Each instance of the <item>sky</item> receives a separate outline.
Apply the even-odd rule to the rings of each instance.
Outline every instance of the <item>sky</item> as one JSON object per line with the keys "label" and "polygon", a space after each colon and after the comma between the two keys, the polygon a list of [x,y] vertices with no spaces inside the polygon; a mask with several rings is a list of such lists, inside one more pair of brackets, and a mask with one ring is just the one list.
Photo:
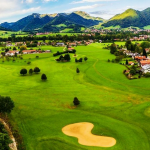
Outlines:
{"label": "sky", "polygon": [[60,13],[69,13],[75,11],[84,11],[88,13],[92,16],[100,17],[105,19],[109,19],[115,15],[124,12],[126,9],[131,8],[138,10],[143,10],[149,7],[150,7],[150,0],[141,0],[143,1],[135,0],[0,0],[0,23],[5,22],[14,22],[33,13],[47,14]]}

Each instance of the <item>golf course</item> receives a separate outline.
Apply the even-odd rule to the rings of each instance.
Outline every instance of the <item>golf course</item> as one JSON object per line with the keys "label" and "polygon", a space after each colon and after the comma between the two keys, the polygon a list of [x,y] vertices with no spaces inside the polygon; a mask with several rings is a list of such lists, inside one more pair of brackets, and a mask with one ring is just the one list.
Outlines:
{"label": "golf course", "polygon": [[[94,43],[87,46],[79,46],[75,47],[77,59],[87,57],[87,61],[75,63],[75,59],[74,54],[70,54],[71,60],[70,62],[56,62],[57,57],[53,57],[53,53],[58,51],[63,52],[64,47],[56,47],[48,46],[52,53],[43,53],[22,55],[23,59],[16,58],[15,62],[11,60],[9,61],[0,59],[0,90],[0,94],[3,96],[10,96],[16,106],[9,116],[12,124],[18,128],[19,133],[22,137],[26,150],[109,150],[150,150],[150,78],[144,78],[133,80],[128,80],[123,73],[125,66],[117,63],[107,62],[108,59],[112,60],[116,57],[111,54],[109,50],[103,48],[107,44],[103,43]],[[80,136],[70,136],[63,133],[62,129],[67,126],[73,124],[84,123],[89,123],[91,126],[87,129],[89,133],[85,133],[98,138],[101,137],[108,137],[114,139],[114,144],[107,145],[101,144],[103,146],[83,143],[85,142],[78,142]],[[37,74],[28,75],[20,75],[20,70],[25,67],[27,70],[39,67],[41,71]],[[80,100],[80,105],[74,107],[73,100],[75,96]],[[47,75],[47,80],[42,82],[41,77],[43,73]],[[76,68],[79,68],[80,73],[76,73]],[[82,136],[83,141],[85,141],[84,136]],[[32,63],[27,64],[28,60]],[[84,130],[86,127],[80,127]],[[117,44],[123,44],[118,42]]]}

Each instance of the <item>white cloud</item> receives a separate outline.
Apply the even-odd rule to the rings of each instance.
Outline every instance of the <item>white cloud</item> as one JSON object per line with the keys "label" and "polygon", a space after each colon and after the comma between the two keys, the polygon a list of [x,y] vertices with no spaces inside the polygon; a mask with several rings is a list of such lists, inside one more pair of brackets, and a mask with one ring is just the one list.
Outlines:
{"label": "white cloud", "polygon": [[55,2],[59,0],[57,0],[42,0],[45,2]]}
{"label": "white cloud", "polygon": [[93,5],[89,5],[76,7],[66,10],[66,12],[68,12],[79,11],[88,9],[92,9],[103,6],[103,4],[95,4]]}
{"label": "white cloud", "polygon": [[26,3],[33,3],[35,1],[33,0],[26,0]]}
{"label": "white cloud", "polygon": [[40,7],[34,7],[27,9],[23,9],[10,12],[4,13],[0,13],[0,18],[10,17],[16,15],[17,14],[22,15],[23,14],[36,12],[36,11],[40,10]]}
{"label": "white cloud", "polygon": [[79,1],[73,1],[71,4],[86,3],[89,2],[100,2],[113,1],[119,1],[117,0],[81,0]]}

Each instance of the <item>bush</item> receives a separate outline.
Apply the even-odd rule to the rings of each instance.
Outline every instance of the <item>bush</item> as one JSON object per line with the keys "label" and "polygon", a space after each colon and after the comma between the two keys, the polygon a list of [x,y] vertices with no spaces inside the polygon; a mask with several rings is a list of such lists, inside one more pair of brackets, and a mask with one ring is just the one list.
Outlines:
{"label": "bush", "polygon": [[148,72],[143,75],[146,77],[150,77],[150,73]]}
{"label": "bush", "polygon": [[32,75],[33,71],[33,69],[30,69],[29,72],[30,75]]}
{"label": "bush", "polygon": [[27,63],[28,65],[32,63],[30,62],[29,60]]}
{"label": "bush", "polygon": [[35,73],[39,73],[40,71],[41,70],[37,67],[35,67],[34,70]]}
{"label": "bush", "polygon": [[130,73],[131,75],[135,75],[136,74],[136,70],[132,69],[131,68]]}
{"label": "bush", "polygon": [[89,59],[86,57],[84,57],[84,61],[87,61]]}
{"label": "bush", "polygon": [[27,74],[27,69],[23,68],[22,70],[21,68],[20,74],[23,75]]}
{"label": "bush", "polygon": [[78,67],[76,70],[76,73],[80,73],[80,71]]}
{"label": "bush", "polygon": [[47,80],[47,78],[45,74],[42,74],[41,79],[43,80]]}
{"label": "bush", "polygon": [[9,113],[13,110],[14,106],[14,102],[12,101],[10,97],[6,97],[0,96],[0,113]]}
{"label": "bush", "polygon": [[81,57],[78,61],[78,62],[82,62],[82,58]]}
{"label": "bush", "polygon": [[75,104],[73,105],[77,105],[76,106],[80,104],[80,102],[77,97],[75,97],[73,103]]}

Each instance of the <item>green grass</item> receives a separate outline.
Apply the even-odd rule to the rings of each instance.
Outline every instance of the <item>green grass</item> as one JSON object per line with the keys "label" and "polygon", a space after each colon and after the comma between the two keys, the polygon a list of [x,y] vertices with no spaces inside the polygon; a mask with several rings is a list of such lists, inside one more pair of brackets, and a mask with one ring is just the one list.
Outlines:
{"label": "green grass", "polygon": [[25,32],[23,32],[17,31],[19,32],[7,31],[0,31],[0,37],[2,38],[6,38],[11,37],[12,34],[15,34],[17,38],[18,37],[28,36],[29,35]]}
{"label": "green grass", "polygon": [[[44,54],[38,54],[24,55],[22,60],[17,59],[15,63],[11,61],[2,63],[0,58],[0,67],[1,71],[0,78],[0,88],[1,90],[0,95],[9,96],[15,101],[15,109],[12,111],[11,118],[17,125],[22,136],[27,150],[58,150],[62,149],[71,150],[69,149],[78,150],[142,150],[140,149],[149,150],[150,148],[150,126],[149,128],[150,120],[150,96],[149,92],[150,88],[148,83],[150,82],[150,78],[142,78],[138,80],[129,80],[124,76],[122,72],[125,68],[124,66],[114,63],[108,63],[107,60],[115,58],[115,56],[110,54],[109,50],[101,49],[106,45],[97,43],[87,46],[80,46],[76,47],[78,58],[86,56],[88,57],[88,62],[76,63],[74,61],[73,55],[71,55],[71,62],[65,63],[57,63],[51,53]],[[94,134],[114,137],[118,142],[115,146],[110,148],[92,147],[83,146],[78,143],[76,138],[71,137],[64,135],[61,131],[62,127],[66,126],[66,125],[80,122],[92,122],[95,126],[92,132]],[[35,67],[37,66],[41,69],[41,73],[32,75],[20,76],[20,69],[25,68],[29,69]],[[75,109],[72,109],[74,96],[80,100],[80,106]],[[48,79],[46,82],[42,82],[40,78],[42,73],[46,74]],[[77,66],[80,70],[80,74],[76,74],[76,70]],[[59,51],[56,47],[52,49],[53,52]],[[30,57],[31,65],[26,64]],[[124,43],[118,42],[121,46]],[[60,47],[59,49],[61,51],[64,49]],[[34,58],[39,55],[39,59]]]}
{"label": "green grass", "polygon": [[148,30],[149,28],[150,30],[150,25],[146,26],[143,28]]}

